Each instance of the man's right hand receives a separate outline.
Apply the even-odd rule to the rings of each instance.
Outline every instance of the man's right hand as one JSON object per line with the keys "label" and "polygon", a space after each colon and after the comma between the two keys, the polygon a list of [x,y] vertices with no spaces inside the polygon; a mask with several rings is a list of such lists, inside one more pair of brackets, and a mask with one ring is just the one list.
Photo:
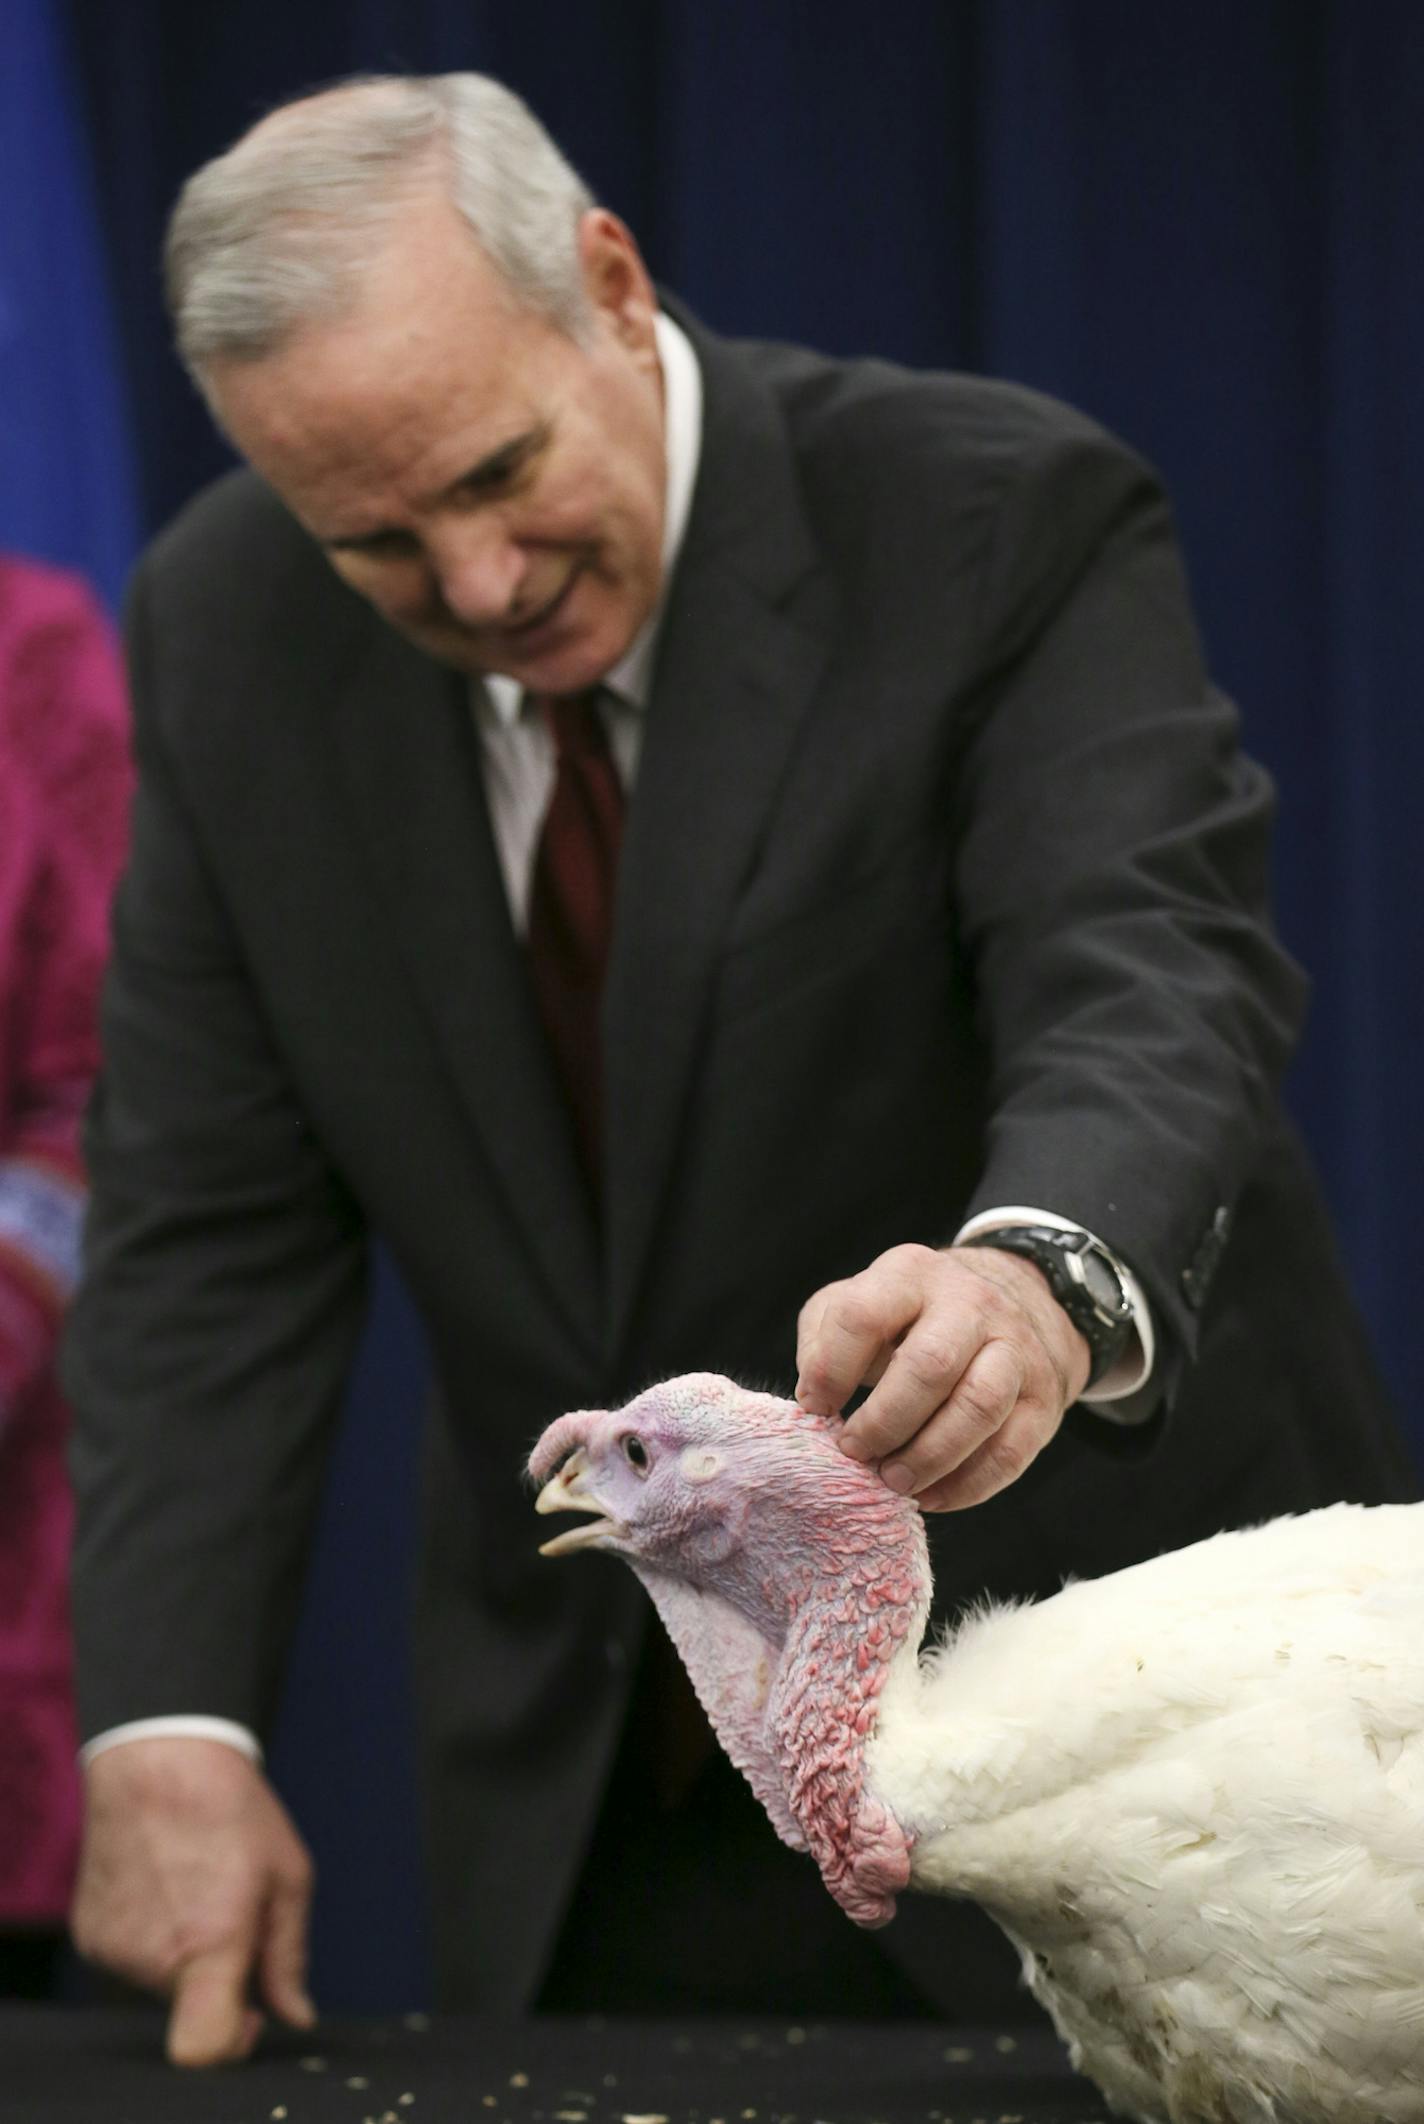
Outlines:
{"label": "man's right hand", "polygon": [[261,1771],[238,1750],[218,1741],[187,1737],[152,1737],[120,1742],[98,1754],[87,1767],[85,1832],[72,1924],[78,1952],[131,1982],[172,1997],[166,2051],[175,2065],[203,2066],[242,2059],[252,2051],[264,2023],[258,2000],[291,2025],[308,2029],[317,2016],[306,1990],[307,1932],[314,1873],[310,1856]]}

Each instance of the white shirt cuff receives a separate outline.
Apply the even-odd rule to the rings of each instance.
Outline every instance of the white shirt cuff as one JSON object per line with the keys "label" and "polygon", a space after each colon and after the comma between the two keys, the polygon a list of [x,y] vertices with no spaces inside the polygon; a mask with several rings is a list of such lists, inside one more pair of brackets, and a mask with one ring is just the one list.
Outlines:
{"label": "white shirt cuff", "polygon": [[264,1753],[255,1735],[242,1725],[226,1719],[202,1715],[179,1714],[136,1720],[105,1730],[85,1743],[79,1751],[79,1762],[86,1767],[100,1754],[115,1746],[141,1739],[171,1737],[193,1737],[213,1740],[233,1747],[260,1767]]}
{"label": "white shirt cuff", "polygon": [[[1123,1271],[1124,1286],[1131,1305],[1136,1344],[1129,1346],[1101,1380],[1079,1398],[1096,1408],[1104,1418],[1113,1419],[1115,1412],[1107,1405],[1140,1391],[1150,1377],[1155,1357],[1155,1336],[1149,1303],[1143,1288],[1126,1263],[1114,1251],[1113,1256]],[[956,1235],[953,1245],[966,1244],[984,1234],[1013,1225],[1036,1224],[1063,1231],[1087,1231],[1085,1227],[1058,1214],[1016,1204],[984,1211],[971,1218]],[[1094,1233],[1087,1233],[1097,1244],[1107,1246]]]}

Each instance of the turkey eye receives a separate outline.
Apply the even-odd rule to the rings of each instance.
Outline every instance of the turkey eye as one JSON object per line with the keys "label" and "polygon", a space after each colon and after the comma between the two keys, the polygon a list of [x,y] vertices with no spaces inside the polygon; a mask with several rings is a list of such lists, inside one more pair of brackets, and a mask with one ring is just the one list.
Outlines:
{"label": "turkey eye", "polygon": [[627,1434],[622,1441],[624,1454],[631,1465],[640,1472],[645,1472],[649,1464],[648,1452],[641,1439],[635,1434]]}

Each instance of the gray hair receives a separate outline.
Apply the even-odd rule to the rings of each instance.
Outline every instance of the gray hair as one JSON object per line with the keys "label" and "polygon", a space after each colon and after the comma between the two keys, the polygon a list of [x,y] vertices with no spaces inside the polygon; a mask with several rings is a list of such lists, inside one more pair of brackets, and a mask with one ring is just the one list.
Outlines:
{"label": "gray hair", "polygon": [[440,182],[516,300],[581,340],[590,324],[578,253],[578,226],[594,197],[519,97],[487,76],[461,73],[427,77],[382,76],[351,80],[281,107],[187,181],[171,218],[165,256],[167,291],[181,357],[201,385],[203,367],[221,357],[260,359],[301,325],[336,318],[351,309],[358,295],[363,264],[404,205]]}

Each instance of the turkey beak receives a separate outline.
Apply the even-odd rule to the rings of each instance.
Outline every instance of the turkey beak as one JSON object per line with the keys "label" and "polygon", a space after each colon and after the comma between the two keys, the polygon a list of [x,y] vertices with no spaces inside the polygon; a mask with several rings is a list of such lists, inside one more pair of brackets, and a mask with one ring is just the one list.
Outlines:
{"label": "turkey beak", "polygon": [[540,1546],[539,1553],[545,1556],[562,1555],[585,1546],[596,1545],[610,1529],[611,1523],[601,1503],[584,1485],[589,1465],[587,1452],[579,1446],[535,1498],[534,1510],[541,1514],[565,1511],[587,1512],[598,1515],[588,1523],[571,1528]]}

